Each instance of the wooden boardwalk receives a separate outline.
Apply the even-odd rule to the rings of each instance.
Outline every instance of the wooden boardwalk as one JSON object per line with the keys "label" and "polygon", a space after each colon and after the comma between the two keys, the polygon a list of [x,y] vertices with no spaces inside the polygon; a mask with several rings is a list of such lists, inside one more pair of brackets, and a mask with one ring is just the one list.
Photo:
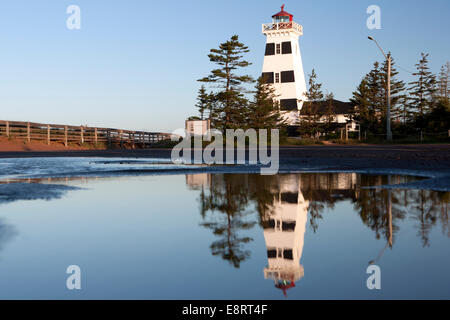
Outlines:
{"label": "wooden boardwalk", "polygon": [[77,126],[38,123],[0,120],[0,136],[23,139],[28,142],[35,141],[44,141],[49,145],[53,142],[58,142],[63,143],[66,147],[71,143],[85,144],[86,143],[97,144],[101,143],[110,146],[118,144],[122,146],[126,143],[133,146],[138,145],[144,147],[158,142],[163,140],[167,140],[171,138],[171,134],[166,133],[137,131],[109,128]]}

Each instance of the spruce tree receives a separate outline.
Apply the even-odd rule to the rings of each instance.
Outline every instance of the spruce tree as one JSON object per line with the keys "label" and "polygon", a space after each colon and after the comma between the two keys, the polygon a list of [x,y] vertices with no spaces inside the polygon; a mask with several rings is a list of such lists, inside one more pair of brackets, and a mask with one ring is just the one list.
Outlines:
{"label": "spruce tree", "polygon": [[[405,83],[397,78],[398,73],[395,67],[395,61],[391,56],[391,116],[393,120],[400,120],[402,115],[403,107],[405,107],[401,104],[404,99],[405,95]],[[386,60],[381,67],[380,89],[382,92],[384,97],[382,115],[382,123],[386,124],[385,123],[388,98],[387,88],[388,64]]]}
{"label": "spruce tree", "polygon": [[208,94],[206,90],[204,85],[202,85],[198,92],[197,101],[196,106],[199,112],[201,120],[204,120],[204,113],[208,110],[211,114],[211,99],[210,94]]}
{"label": "spruce tree", "polygon": [[334,94],[329,92],[326,96],[327,107],[324,115],[325,119],[324,125],[325,133],[328,134],[332,131],[334,122],[335,122],[335,114],[333,109],[334,99]]}
{"label": "spruce tree", "polygon": [[322,84],[317,82],[317,75],[314,69],[312,69],[312,72],[309,76],[309,88],[305,95],[306,100],[304,103],[303,111],[301,113],[299,133],[304,134],[315,135],[318,131],[318,124],[320,117],[318,114],[316,107],[319,101],[323,100],[324,96],[321,90]]}
{"label": "spruce tree", "polygon": [[367,77],[367,81],[369,90],[368,100],[371,111],[375,116],[373,120],[372,129],[378,128],[381,121],[380,116],[384,115],[386,111],[386,106],[385,102],[386,100],[385,95],[385,91],[383,88],[384,81],[383,78],[383,74],[379,62],[375,62],[372,70],[368,73]]}
{"label": "spruce tree", "polygon": [[241,127],[245,118],[244,110],[248,101],[244,95],[245,91],[242,85],[255,81],[248,75],[239,75],[237,71],[250,65],[249,62],[243,59],[243,55],[249,52],[248,47],[241,43],[237,35],[233,35],[231,39],[219,45],[218,49],[211,49],[208,56],[211,62],[217,64],[217,69],[212,70],[209,76],[199,79],[198,81],[212,84],[218,89],[214,94],[216,107],[214,113],[215,117],[212,120],[214,126],[218,129],[224,131],[229,128],[235,129]]}
{"label": "spruce tree", "polygon": [[370,101],[370,96],[371,92],[368,83],[368,76],[366,75],[361,82],[357,88],[356,92],[353,92],[353,96],[350,100],[355,107],[353,117],[356,121],[360,123],[361,128],[365,130],[371,130],[374,122],[375,122],[375,114],[374,110],[371,106]]}
{"label": "spruce tree", "polygon": [[[412,75],[416,77],[416,80],[410,83],[410,105],[413,109],[416,114],[416,118],[420,121],[432,108],[434,97],[436,90],[436,76],[429,71],[428,58],[429,54],[421,54],[422,57],[416,65],[417,71]],[[422,128],[421,124],[417,124]]]}
{"label": "spruce tree", "polygon": [[256,89],[254,99],[249,105],[247,111],[247,118],[246,122],[248,128],[259,129],[272,129],[279,128],[285,123],[281,115],[278,102],[276,99],[275,90],[271,84],[266,84],[261,76],[257,81],[255,88]]}

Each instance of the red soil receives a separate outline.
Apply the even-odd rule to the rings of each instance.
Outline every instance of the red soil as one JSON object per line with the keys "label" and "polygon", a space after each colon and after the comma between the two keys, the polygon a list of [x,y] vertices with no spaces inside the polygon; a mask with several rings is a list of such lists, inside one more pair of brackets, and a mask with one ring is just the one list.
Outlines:
{"label": "red soil", "polygon": [[0,152],[9,151],[56,151],[79,150],[88,150],[93,149],[85,146],[75,145],[70,145],[66,148],[63,143],[52,142],[49,146],[47,143],[40,141],[34,141],[32,140],[29,144],[27,141],[20,139],[14,139],[16,138],[9,139],[5,137],[0,137]]}

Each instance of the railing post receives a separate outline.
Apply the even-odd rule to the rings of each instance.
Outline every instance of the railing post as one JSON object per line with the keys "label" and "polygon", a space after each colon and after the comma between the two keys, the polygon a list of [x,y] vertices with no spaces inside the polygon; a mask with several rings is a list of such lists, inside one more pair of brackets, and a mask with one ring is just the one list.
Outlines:
{"label": "railing post", "polygon": [[50,125],[47,125],[47,143],[49,146],[51,141],[50,134]]}
{"label": "railing post", "polygon": [[83,126],[80,126],[80,138],[81,144],[84,144],[84,130]]}
{"label": "railing post", "polygon": [[[6,136],[8,137],[10,136],[10,132],[9,121],[6,121]],[[450,129],[449,131],[449,136],[450,134]]]}
{"label": "railing post", "polygon": [[30,130],[31,132],[30,124],[31,123],[27,122],[27,140],[29,144],[31,141],[31,134]]}
{"label": "railing post", "polygon": [[94,128],[94,136],[95,144],[99,143],[98,142],[98,135],[97,128]]}
{"label": "railing post", "polygon": [[110,130],[107,130],[107,136],[108,146],[110,149],[111,145],[111,141]]}
{"label": "railing post", "polygon": [[64,141],[65,147],[68,147],[68,127],[66,126],[65,125],[64,130],[65,139]]}

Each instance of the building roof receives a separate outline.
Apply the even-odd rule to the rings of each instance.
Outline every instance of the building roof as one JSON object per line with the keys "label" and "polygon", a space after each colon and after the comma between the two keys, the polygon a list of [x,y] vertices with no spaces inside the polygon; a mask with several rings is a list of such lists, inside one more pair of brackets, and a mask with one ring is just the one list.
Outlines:
{"label": "building roof", "polygon": [[[315,114],[324,114],[327,112],[329,104],[328,99],[323,101],[313,102],[305,102],[300,112],[300,115]],[[354,108],[353,104],[349,102],[343,102],[338,100],[332,99],[332,110],[334,114],[348,114],[352,112]]]}
{"label": "building roof", "polygon": [[292,21],[293,15],[285,11],[284,10],[285,5],[283,4],[281,7],[281,11],[271,17],[274,18],[278,16],[289,16],[290,20],[291,21]]}

